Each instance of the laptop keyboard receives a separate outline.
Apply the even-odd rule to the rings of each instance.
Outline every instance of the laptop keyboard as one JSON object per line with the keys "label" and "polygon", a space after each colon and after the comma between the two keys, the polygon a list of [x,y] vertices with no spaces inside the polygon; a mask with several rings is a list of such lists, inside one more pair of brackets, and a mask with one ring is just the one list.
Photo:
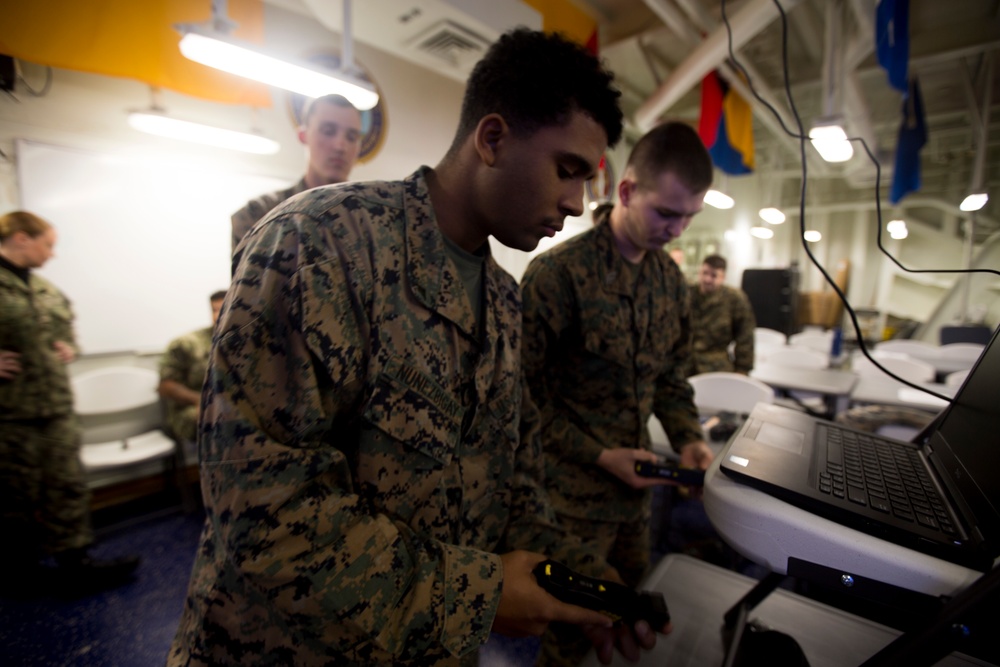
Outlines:
{"label": "laptop keyboard", "polygon": [[819,490],[824,493],[907,521],[914,522],[953,536],[956,532],[943,502],[914,448],[901,447],[872,435],[837,429],[823,426],[827,445],[826,469],[819,472]]}

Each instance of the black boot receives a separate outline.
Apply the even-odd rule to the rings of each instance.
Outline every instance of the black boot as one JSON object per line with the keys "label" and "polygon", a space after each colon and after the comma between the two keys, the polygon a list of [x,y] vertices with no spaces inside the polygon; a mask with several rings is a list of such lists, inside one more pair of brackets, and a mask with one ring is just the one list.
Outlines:
{"label": "black boot", "polygon": [[66,591],[74,593],[88,593],[122,585],[130,580],[140,561],[139,556],[128,556],[104,560],[92,558],[85,549],[73,549],[55,555],[55,559],[58,565],[58,576]]}

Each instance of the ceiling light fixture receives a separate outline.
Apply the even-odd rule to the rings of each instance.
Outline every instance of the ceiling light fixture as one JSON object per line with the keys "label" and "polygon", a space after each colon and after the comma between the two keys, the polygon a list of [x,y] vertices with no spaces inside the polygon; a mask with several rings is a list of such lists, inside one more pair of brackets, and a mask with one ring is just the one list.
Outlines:
{"label": "ceiling light fixture", "polygon": [[823,238],[820,232],[816,230],[806,230],[803,235],[803,237],[807,242],[814,243],[819,241]]}
{"label": "ceiling light fixture", "polygon": [[986,192],[976,192],[967,195],[960,205],[960,210],[966,212],[978,211],[983,208],[990,198]]}
{"label": "ceiling light fixture", "polygon": [[769,239],[773,237],[775,233],[771,229],[764,227],[752,227],[750,230],[750,234],[756,238],[765,239]]}
{"label": "ceiling light fixture", "polygon": [[268,155],[277,153],[281,146],[278,142],[256,133],[246,133],[184,120],[167,115],[163,109],[153,107],[147,110],[129,112],[128,122],[133,128],[147,133],[168,138],[257,154]]}
{"label": "ceiling light fixture", "polygon": [[771,225],[778,225],[784,223],[786,219],[785,214],[779,209],[772,207],[767,207],[759,210],[759,217]]}
{"label": "ceiling light fixture", "polygon": [[718,190],[711,189],[706,192],[704,199],[704,203],[720,209],[731,209],[734,205],[734,199],[728,195]]}
{"label": "ceiling light fixture", "polygon": [[896,239],[905,239],[908,235],[908,230],[905,221],[901,219],[895,219],[886,224],[886,228],[889,233],[891,238]]}
{"label": "ceiling light fixture", "polygon": [[183,35],[179,45],[182,55],[194,61],[239,76],[314,98],[329,94],[340,94],[361,110],[369,110],[377,105],[379,97],[373,85],[362,79],[354,72],[351,53],[350,0],[344,0],[343,51],[339,70],[330,70],[309,64],[275,58],[260,51],[255,47],[231,38],[228,33],[236,24],[226,17],[226,0],[212,0],[213,19],[207,24],[179,24],[174,27]]}
{"label": "ceiling light fixture", "polygon": [[843,162],[849,160],[853,155],[853,148],[842,125],[840,117],[827,117],[816,120],[808,135],[813,145],[823,159],[828,162]]}

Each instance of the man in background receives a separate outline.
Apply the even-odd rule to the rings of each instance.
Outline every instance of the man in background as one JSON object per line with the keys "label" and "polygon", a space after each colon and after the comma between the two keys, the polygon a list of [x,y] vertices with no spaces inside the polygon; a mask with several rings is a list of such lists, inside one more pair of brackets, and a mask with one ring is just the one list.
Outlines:
{"label": "man in background", "polygon": [[177,338],[170,343],[159,364],[160,381],[157,393],[166,400],[167,424],[172,436],[186,442],[195,442],[197,438],[197,427],[201,394],[208,365],[214,327],[222,307],[226,291],[217,291],[210,296],[212,326],[194,331]]}
{"label": "man in background", "polygon": [[291,187],[263,195],[249,202],[232,216],[232,248],[234,252],[240,241],[253,226],[277,205],[294,195],[311,188],[344,182],[348,180],[359,153],[361,137],[361,113],[345,98],[339,95],[331,94],[313,100],[306,106],[298,133],[299,140],[307,148],[308,160],[305,176]]}
{"label": "man in background", "polygon": [[520,29],[501,35],[470,74],[453,143],[437,167],[421,167],[402,181],[365,182],[313,189],[280,205],[251,230],[237,252],[235,276],[219,321],[205,390],[198,445],[207,518],[169,665],[239,665],[258,658],[273,665],[472,665],[491,631],[511,636],[539,635],[551,620],[589,625],[600,657],[609,662],[615,641],[632,661],[657,641],[647,622],[616,628],[599,612],[561,602],[541,589],[531,571],[549,555],[593,577],[608,571],[606,563],[560,530],[544,493],[537,431],[520,431],[522,411],[535,409],[522,393],[519,287],[490,255],[489,237],[526,252],[561,229],[566,216],[580,216],[585,183],[595,174],[602,155],[621,135],[622,117],[611,75],[582,47],[554,35]]}
{"label": "man in background", "polygon": [[[524,337],[521,360],[531,395],[539,406],[548,490],[561,524],[608,560],[628,586],[637,587],[648,568],[650,551],[651,486],[668,482],[638,476],[635,471],[637,461],[656,461],[646,425],[652,413],[661,421],[683,467],[707,469],[713,454],[704,441],[690,386],[684,378],[690,355],[687,285],[678,266],[662,248],[680,235],[703,208],[703,199],[712,179],[712,163],[695,130],[682,123],[668,123],[650,130],[634,147],[617,188],[617,201],[594,211],[595,227],[535,257],[522,279]],[[554,623],[543,638],[540,665],[578,665],[591,645],[579,627]]]}
{"label": "man in background", "polygon": [[755,318],[748,298],[742,290],[724,285],[727,266],[727,260],[718,254],[705,257],[699,270],[697,283],[691,286],[691,308],[693,343],[693,354],[690,375],[721,371],[748,374],[754,365],[754,340]]}

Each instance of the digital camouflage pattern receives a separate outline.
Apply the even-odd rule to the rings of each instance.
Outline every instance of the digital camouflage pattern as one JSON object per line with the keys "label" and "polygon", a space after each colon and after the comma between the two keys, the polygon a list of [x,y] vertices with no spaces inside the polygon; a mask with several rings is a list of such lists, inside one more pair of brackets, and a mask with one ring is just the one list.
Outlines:
{"label": "digital camouflage pattern", "polygon": [[265,216],[279,204],[291,197],[308,189],[304,177],[291,187],[262,195],[249,201],[246,205],[231,216],[232,234],[232,249],[234,253],[239,243],[260,219]]}
{"label": "digital camouflage pattern", "polygon": [[[743,291],[723,284],[712,293],[702,294],[697,284],[691,284],[690,289],[693,356],[690,374],[725,371],[748,374],[754,363],[754,329],[756,325],[752,308],[747,297]],[[728,346],[735,341],[733,359],[729,355]]]}
{"label": "digital camouflage pattern", "polygon": [[595,227],[552,248],[532,260],[521,282],[524,304],[524,336],[522,362],[531,393],[541,412],[542,440],[546,456],[548,488],[556,511],[575,518],[626,522],[649,512],[649,491],[633,490],[595,464],[602,449],[619,447],[652,448],[646,424],[651,414],[656,414],[675,449],[702,436],[691,388],[684,375],[690,348],[687,287],[679,269],[666,253],[648,252],[638,267],[638,280],[633,286],[623,258],[615,245],[607,211],[599,211]]}
{"label": "digital camouflage pattern", "polygon": [[0,349],[19,352],[22,372],[10,380],[0,380],[0,420],[24,420],[68,415],[73,413],[73,398],[66,364],[57,357],[53,344],[61,340],[75,347],[75,339],[72,325],[73,315],[69,301],[57,287],[34,272],[30,273],[28,285],[12,272],[0,266]]}
{"label": "digital camouflage pattern", "polygon": [[[191,390],[201,391],[207,371],[212,340],[212,328],[208,327],[184,335],[172,341],[167,348],[159,363],[160,380],[170,380],[178,383]],[[193,442],[196,438],[198,406],[181,404],[166,398],[167,425],[173,436]]]}
{"label": "digital camouflage pattern", "polygon": [[594,576],[606,568],[558,529],[540,482],[543,468],[536,436],[519,434],[521,408],[529,410],[524,429],[536,423],[520,379],[520,299],[515,281],[488,256],[484,272],[484,330],[477,336],[468,297],[446,252],[426,187],[425,167],[401,182],[355,183],[314,189],[286,201],[253,230],[234,258],[238,268],[219,321],[203,401],[199,448],[207,518],[180,625],[169,658],[169,665],[471,665],[491,629],[503,581],[499,553],[521,547],[552,555]]}
{"label": "digital camouflage pattern", "polygon": [[31,271],[27,284],[12,272],[0,265],[0,349],[19,352],[22,371],[11,379],[0,379],[0,530],[8,547],[7,558],[20,554],[29,561],[39,555],[34,552],[51,553],[87,546],[93,539],[89,524],[89,496],[79,459],[80,435],[73,409],[73,397],[66,364],[55,354],[54,341],[63,341],[75,347],[72,310],[68,299],[50,282]]}
{"label": "digital camouflage pattern", "polygon": [[80,459],[80,430],[74,414],[35,420],[0,421],[0,525],[6,546],[0,560],[8,562],[20,557],[29,562],[36,562],[39,557],[88,546],[94,540],[89,519],[90,497]]}

